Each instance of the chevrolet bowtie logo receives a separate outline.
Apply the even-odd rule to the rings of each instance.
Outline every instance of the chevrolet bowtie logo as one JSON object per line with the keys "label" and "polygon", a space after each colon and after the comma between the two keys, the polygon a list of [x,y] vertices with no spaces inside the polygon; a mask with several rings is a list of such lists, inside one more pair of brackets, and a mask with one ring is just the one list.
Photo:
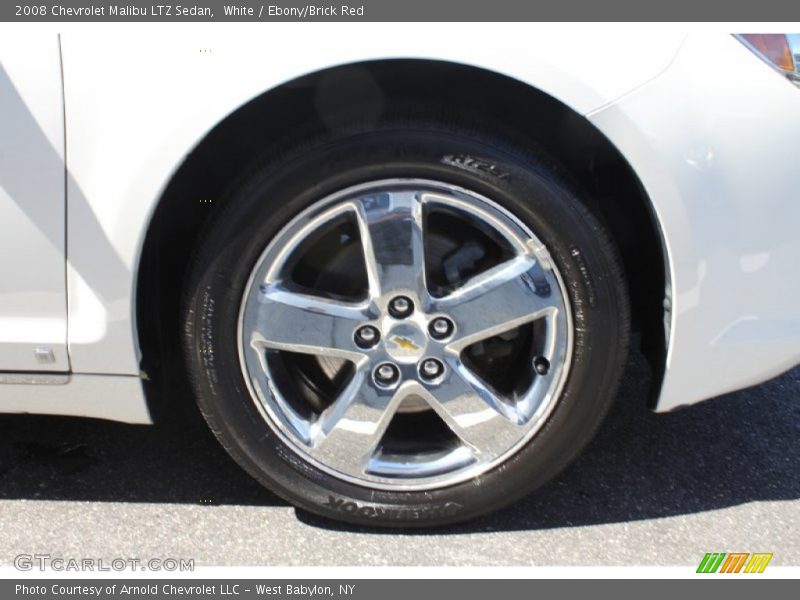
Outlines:
{"label": "chevrolet bowtie logo", "polygon": [[419,346],[411,340],[407,338],[396,335],[390,338],[393,343],[400,348],[404,350],[410,351],[414,351],[419,350]]}

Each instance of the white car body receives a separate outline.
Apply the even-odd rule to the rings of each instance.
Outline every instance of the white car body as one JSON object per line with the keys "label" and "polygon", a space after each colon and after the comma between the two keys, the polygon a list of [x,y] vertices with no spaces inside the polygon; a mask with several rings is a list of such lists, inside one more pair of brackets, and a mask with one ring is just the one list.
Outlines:
{"label": "white car body", "polygon": [[[182,27],[145,36],[111,26],[103,33],[22,35],[6,25],[0,36],[0,412],[66,414],[147,423],[151,419],[142,386],[136,297],[141,256],[152,217],[177,168],[211,129],[247,102],[296,78],[330,67],[386,58],[417,58],[463,64],[511,77],[560,101],[593,124],[621,152],[641,182],[660,230],[666,263],[664,298],[665,365],[655,410],[665,411],[764,381],[800,363],[800,253],[797,143],[800,138],[800,90],[774,72],[732,35],[645,30],[611,37],[600,31],[583,31],[580,45],[562,44],[563,31],[532,30],[530,25],[449,25],[444,36],[439,25],[416,25],[413,36],[398,36],[393,25],[280,24],[222,34]],[[494,43],[474,43],[482,35]]]}

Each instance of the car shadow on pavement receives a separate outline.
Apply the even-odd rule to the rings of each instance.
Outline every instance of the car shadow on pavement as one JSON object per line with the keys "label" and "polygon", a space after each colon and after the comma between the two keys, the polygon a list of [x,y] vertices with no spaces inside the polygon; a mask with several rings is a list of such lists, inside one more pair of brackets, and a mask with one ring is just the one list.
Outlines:
{"label": "car shadow on pavement", "polygon": [[[615,405],[594,441],[570,467],[539,491],[504,510],[470,523],[437,531],[456,533],[553,528],[632,521],[701,512],[762,500],[800,499],[800,367],[768,383],[668,414],[653,414],[645,406],[647,366],[638,358],[630,362]],[[258,485],[227,457],[198,419],[185,414],[153,427],[130,426],[103,421],[21,415],[0,415],[0,500],[12,499],[256,505],[271,506],[287,504]],[[372,531],[331,522],[297,510],[298,519],[313,526],[349,531]]]}
{"label": "car shadow on pavement", "polygon": [[270,506],[287,504],[257,483],[235,464],[211,435],[196,410],[190,413],[184,406],[163,411],[164,421],[154,426],[129,425],[102,420],[31,415],[0,415],[0,500],[14,499],[125,502],[258,505]]}

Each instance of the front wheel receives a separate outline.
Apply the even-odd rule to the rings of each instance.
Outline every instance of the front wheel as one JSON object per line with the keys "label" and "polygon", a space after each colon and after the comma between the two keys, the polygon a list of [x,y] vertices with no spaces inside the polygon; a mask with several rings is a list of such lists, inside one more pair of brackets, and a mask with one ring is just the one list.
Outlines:
{"label": "front wheel", "polygon": [[468,519],[500,507],[535,489],[560,470],[590,439],[610,405],[625,358],[628,339],[628,303],[619,263],[605,230],[567,187],[531,154],[494,139],[428,124],[405,123],[329,136],[272,159],[232,189],[199,250],[187,286],[184,345],[199,406],[221,443],[248,472],[279,495],[314,513],[354,523],[387,526],[439,525]]}

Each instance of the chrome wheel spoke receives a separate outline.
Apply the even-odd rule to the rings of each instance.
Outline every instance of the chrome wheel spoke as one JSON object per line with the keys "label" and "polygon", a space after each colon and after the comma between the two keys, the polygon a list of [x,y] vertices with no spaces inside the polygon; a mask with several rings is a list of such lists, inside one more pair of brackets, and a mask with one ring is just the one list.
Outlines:
{"label": "chrome wheel spoke", "polygon": [[262,286],[258,308],[252,328],[251,343],[270,349],[343,358],[358,361],[363,355],[354,342],[354,331],[358,324],[368,318],[368,307],[336,301],[289,291],[279,284]]}
{"label": "chrome wheel spoke", "polygon": [[356,205],[357,218],[364,251],[371,296],[375,298],[395,291],[410,290],[422,296],[424,289],[424,264],[422,206],[417,194],[413,192],[392,192],[361,198]]}
{"label": "chrome wheel spoke", "polygon": [[446,311],[457,322],[457,336],[448,348],[456,352],[477,341],[494,336],[557,311],[561,299],[544,280],[540,280],[536,260],[528,256],[518,256],[472,278],[447,297],[437,300],[435,309],[442,312]]}
{"label": "chrome wheel spoke", "polygon": [[311,455],[328,465],[346,472],[363,472],[373,452],[380,441],[399,404],[404,396],[402,392],[382,389],[374,385],[365,369],[359,369],[353,379],[334,403],[322,413],[312,429],[312,445],[309,451]]}
{"label": "chrome wheel spoke", "polygon": [[430,405],[460,439],[467,443],[476,454],[492,455],[512,446],[515,441],[519,439],[522,429],[520,425],[521,418],[514,408],[503,404],[497,400],[497,394],[481,381],[456,359],[449,361],[448,377],[432,391],[424,390],[424,396]]}

